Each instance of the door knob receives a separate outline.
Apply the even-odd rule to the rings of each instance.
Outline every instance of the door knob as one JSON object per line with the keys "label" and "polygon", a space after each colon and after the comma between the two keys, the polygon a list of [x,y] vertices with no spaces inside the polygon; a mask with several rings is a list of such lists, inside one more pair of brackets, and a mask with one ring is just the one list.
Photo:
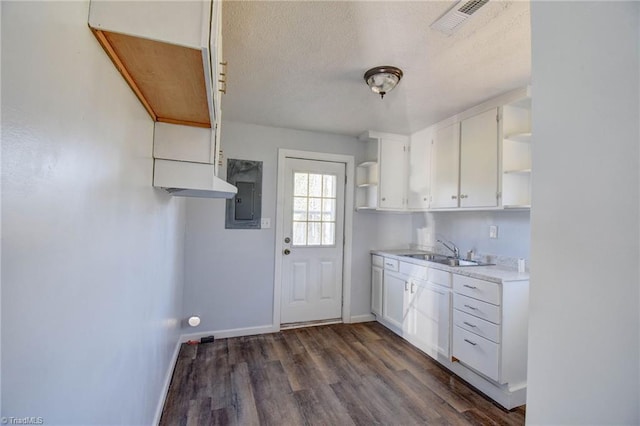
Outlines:
{"label": "door knob", "polygon": [[292,252],[288,249],[285,249],[283,253],[285,254],[283,255],[288,255]]}
{"label": "door knob", "polygon": [[287,236],[284,240],[284,242],[288,244],[289,243],[291,242],[291,239],[288,237]]}

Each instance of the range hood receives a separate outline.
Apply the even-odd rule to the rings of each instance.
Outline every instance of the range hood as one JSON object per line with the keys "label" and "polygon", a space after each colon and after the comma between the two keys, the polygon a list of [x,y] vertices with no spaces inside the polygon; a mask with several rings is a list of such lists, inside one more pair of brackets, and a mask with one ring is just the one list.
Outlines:
{"label": "range hood", "polygon": [[237,192],[237,188],[216,176],[217,170],[215,158],[214,143],[215,133],[210,129],[156,122],[154,126],[154,171],[153,186],[162,188],[168,191],[171,195],[178,196],[208,198],[232,198]]}
{"label": "range hood", "polygon": [[213,164],[157,159],[154,162],[154,186],[163,188],[173,196],[177,196],[207,198],[232,198],[237,192],[237,188],[223,180],[215,176]]}

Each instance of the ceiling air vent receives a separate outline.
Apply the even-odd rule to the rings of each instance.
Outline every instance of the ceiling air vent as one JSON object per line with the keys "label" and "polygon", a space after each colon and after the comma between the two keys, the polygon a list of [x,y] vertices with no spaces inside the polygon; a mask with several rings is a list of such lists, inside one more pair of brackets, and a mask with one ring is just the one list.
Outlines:
{"label": "ceiling air vent", "polygon": [[469,19],[469,17],[476,12],[490,0],[472,0],[466,1],[462,0],[457,2],[454,6],[437,20],[431,24],[431,28],[442,32],[448,35],[452,34]]}

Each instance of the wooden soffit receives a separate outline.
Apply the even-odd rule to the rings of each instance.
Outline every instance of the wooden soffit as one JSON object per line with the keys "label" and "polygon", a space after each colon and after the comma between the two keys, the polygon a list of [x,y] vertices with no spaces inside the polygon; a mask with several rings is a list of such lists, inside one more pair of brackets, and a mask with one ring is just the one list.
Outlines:
{"label": "wooden soffit", "polygon": [[153,119],[160,122],[210,128],[211,124],[206,88],[202,54],[201,50],[141,38],[117,33],[92,29],[94,34],[112,61]]}

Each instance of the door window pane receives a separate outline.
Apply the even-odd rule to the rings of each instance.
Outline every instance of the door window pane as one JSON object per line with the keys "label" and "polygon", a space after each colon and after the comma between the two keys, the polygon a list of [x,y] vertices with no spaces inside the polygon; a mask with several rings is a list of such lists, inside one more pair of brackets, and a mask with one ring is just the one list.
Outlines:
{"label": "door window pane", "polygon": [[323,197],[327,197],[334,198],[336,197],[336,176],[332,175],[323,175],[323,194],[322,192]]}
{"label": "door window pane", "polygon": [[320,198],[309,198],[309,212],[308,221],[321,221],[322,203],[323,200]]}
{"label": "door window pane", "polygon": [[308,233],[307,246],[318,246],[322,244],[321,237],[321,222],[308,222]]}
{"label": "door window pane", "polygon": [[307,222],[293,222],[293,245],[297,246],[306,245],[307,239]]}
{"label": "door window pane", "polygon": [[294,173],[294,196],[308,196],[308,173]]}
{"label": "door window pane", "polygon": [[293,246],[335,246],[336,212],[337,176],[328,174],[294,172],[293,215]]}
{"label": "door window pane", "polygon": [[335,245],[335,223],[331,222],[322,222],[322,245]]}
{"label": "door window pane", "polygon": [[307,221],[307,210],[308,198],[304,197],[294,197],[294,204],[293,221]]}

